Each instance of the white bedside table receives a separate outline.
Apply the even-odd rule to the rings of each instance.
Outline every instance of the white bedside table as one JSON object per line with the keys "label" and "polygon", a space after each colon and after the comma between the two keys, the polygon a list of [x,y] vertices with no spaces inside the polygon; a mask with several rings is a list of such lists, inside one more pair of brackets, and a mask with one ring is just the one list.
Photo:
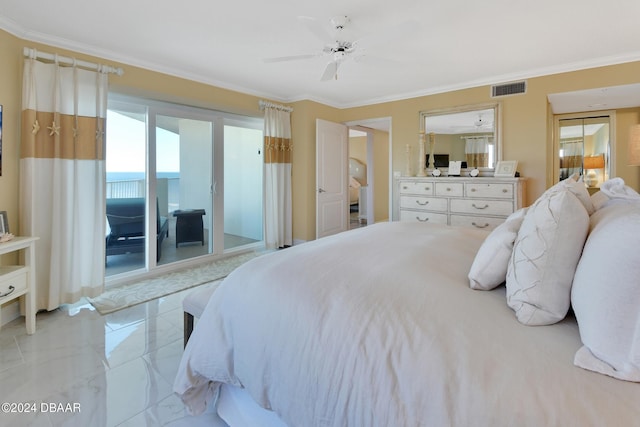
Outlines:
{"label": "white bedside table", "polygon": [[0,243],[0,255],[22,250],[24,251],[23,264],[13,265],[0,265],[0,305],[4,304],[17,298],[24,296],[24,307],[26,322],[26,329],[28,334],[34,334],[36,326],[35,319],[36,314],[35,305],[35,243],[39,237],[20,237],[18,236],[7,242]]}

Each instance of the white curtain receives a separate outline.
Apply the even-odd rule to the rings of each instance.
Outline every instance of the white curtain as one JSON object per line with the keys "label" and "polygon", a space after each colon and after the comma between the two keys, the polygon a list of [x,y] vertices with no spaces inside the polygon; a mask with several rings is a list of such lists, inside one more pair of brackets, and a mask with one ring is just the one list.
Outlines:
{"label": "white curtain", "polygon": [[465,150],[467,165],[469,168],[488,167],[489,159],[489,146],[490,144],[487,136],[474,136],[470,137],[462,137],[466,139]]}
{"label": "white curtain", "polygon": [[265,193],[265,243],[267,248],[280,248],[292,245],[292,209],[291,170],[292,150],[290,112],[276,107],[265,107],[264,130]]}
{"label": "white curtain", "polygon": [[20,234],[40,237],[36,244],[36,309],[53,310],[62,304],[75,302],[83,296],[94,297],[103,292],[105,263],[105,121],[108,79],[106,73],[85,70],[74,67],[65,67],[28,58],[24,64],[20,173]]}

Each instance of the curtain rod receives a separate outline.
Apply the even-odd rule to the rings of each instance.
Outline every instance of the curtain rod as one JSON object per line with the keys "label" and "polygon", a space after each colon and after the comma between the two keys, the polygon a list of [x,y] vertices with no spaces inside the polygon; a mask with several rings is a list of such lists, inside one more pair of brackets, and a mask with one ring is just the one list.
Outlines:
{"label": "curtain rod", "polygon": [[287,106],[276,104],[266,101],[260,100],[259,102],[259,106],[262,111],[266,108],[273,108],[284,111],[288,112],[292,112],[293,108]]}
{"label": "curtain rod", "polygon": [[84,61],[73,58],[37,51],[36,49],[24,47],[24,56],[29,58],[49,60],[50,61],[56,61],[59,63],[63,63],[66,65],[76,65],[80,67],[92,70],[96,70],[100,69],[105,72],[116,74],[121,77],[124,73],[123,69],[119,67],[118,68],[100,64]]}

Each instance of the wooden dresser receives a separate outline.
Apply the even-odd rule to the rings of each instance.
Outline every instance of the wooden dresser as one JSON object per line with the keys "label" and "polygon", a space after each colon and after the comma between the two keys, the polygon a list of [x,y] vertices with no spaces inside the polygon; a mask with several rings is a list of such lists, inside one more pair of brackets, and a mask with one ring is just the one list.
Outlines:
{"label": "wooden dresser", "polygon": [[425,178],[411,177],[404,177],[397,180],[399,200],[399,221],[415,221],[474,227],[491,230],[501,223],[512,213],[523,206],[523,202],[526,189],[526,178],[504,178],[482,177],[471,178],[463,177],[429,177]]}

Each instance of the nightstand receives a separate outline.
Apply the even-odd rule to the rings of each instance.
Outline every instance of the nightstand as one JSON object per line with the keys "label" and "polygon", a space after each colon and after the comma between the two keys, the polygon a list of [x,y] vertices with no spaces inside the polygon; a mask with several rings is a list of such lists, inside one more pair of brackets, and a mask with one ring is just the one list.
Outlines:
{"label": "nightstand", "polygon": [[23,264],[14,265],[0,266],[0,305],[4,304],[20,297],[24,297],[24,309],[26,321],[26,329],[28,334],[35,334],[36,322],[35,295],[35,243],[39,237],[15,237],[11,240],[0,244],[0,255],[6,254],[18,251],[24,251]]}

